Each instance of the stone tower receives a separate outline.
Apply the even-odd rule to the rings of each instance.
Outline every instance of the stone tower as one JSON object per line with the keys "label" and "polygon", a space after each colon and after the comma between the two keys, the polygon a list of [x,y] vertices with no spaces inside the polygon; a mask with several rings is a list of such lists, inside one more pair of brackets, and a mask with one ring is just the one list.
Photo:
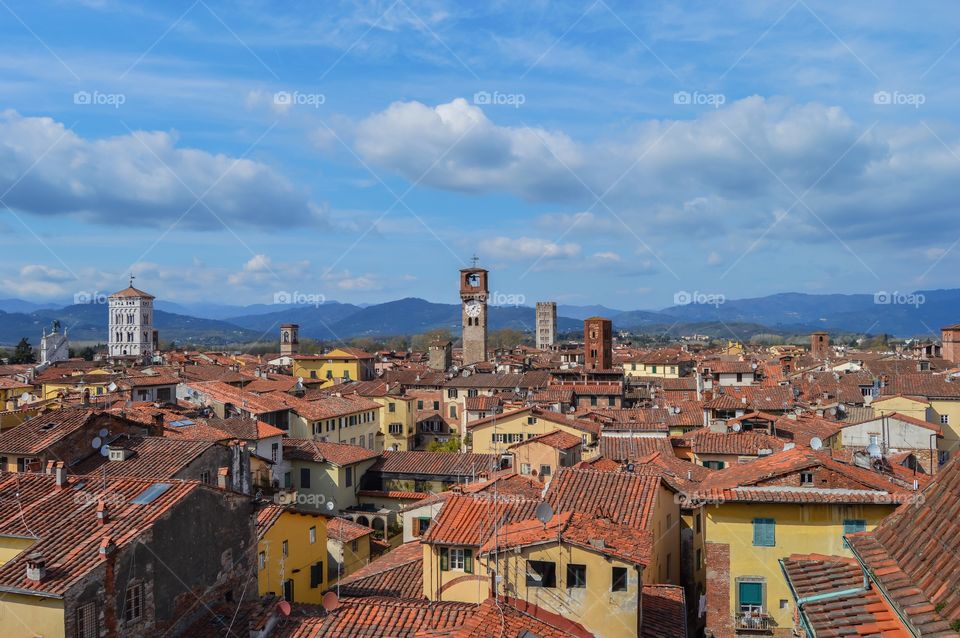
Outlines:
{"label": "stone tower", "polygon": [[537,302],[536,307],[536,328],[535,343],[537,349],[547,349],[553,346],[556,340],[557,324],[557,309],[556,302]]}
{"label": "stone tower", "polygon": [[592,317],[584,320],[584,370],[596,369],[607,370],[612,368],[612,323],[609,319],[598,317]]}
{"label": "stone tower", "polygon": [[299,328],[298,324],[288,324],[280,325],[280,356],[291,356],[299,353],[299,338],[298,334]]}
{"label": "stone tower", "polygon": [[41,350],[40,364],[43,365],[61,361],[66,361],[69,357],[69,343],[66,330],[60,331],[60,321],[54,320],[52,326],[52,331],[47,334],[45,328],[40,342]]}
{"label": "stone tower", "polygon": [[108,331],[108,352],[111,357],[128,357],[148,358],[157,350],[158,336],[153,324],[153,304],[155,297],[133,286],[133,276],[131,276],[128,288],[110,295],[108,299],[109,308]]}
{"label": "stone tower", "polygon": [[828,359],[830,354],[830,341],[828,333],[819,331],[811,334],[811,355],[817,359]]}
{"label": "stone tower", "polygon": [[489,295],[488,284],[488,270],[476,267],[476,258],[474,258],[474,267],[460,270],[460,294],[462,305],[462,335],[463,349],[462,364],[465,366],[486,360],[487,346],[488,312],[487,300]]}

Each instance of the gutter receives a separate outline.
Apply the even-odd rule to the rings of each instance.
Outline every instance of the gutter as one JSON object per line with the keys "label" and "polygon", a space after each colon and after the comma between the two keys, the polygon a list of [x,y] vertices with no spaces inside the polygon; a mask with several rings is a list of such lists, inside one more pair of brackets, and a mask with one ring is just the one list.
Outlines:
{"label": "gutter", "polygon": [[53,599],[64,599],[64,595],[59,595],[37,590],[33,590],[22,588],[14,587],[0,586],[0,592],[5,592],[22,595]]}

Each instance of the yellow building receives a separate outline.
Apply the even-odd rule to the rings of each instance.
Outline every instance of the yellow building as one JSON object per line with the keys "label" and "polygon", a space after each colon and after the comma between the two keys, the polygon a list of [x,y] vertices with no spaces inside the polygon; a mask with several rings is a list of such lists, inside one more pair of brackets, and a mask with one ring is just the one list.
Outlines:
{"label": "yellow building", "polygon": [[677,378],[688,375],[693,366],[693,360],[683,355],[662,351],[654,351],[631,357],[623,363],[624,374],[629,377],[644,377]]}
{"label": "yellow building", "polygon": [[415,398],[404,395],[394,396],[389,394],[384,396],[372,397],[374,401],[380,404],[380,430],[383,435],[383,450],[408,451],[415,449],[416,431],[416,421]]}
{"label": "yellow building", "polygon": [[[571,434],[580,438],[586,448],[592,448],[596,445],[600,431],[600,425],[592,421],[570,418],[558,413],[528,407],[475,421],[467,425],[467,431],[471,441],[471,451],[475,453],[488,454],[505,454],[510,445],[558,430]],[[583,456],[590,456],[590,450],[586,449]]]}
{"label": "yellow building", "polygon": [[373,529],[342,518],[332,518],[329,522],[327,531],[328,579],[332,585],[340,579],[352,574],[369,563],[373,555],[371,542],[373,537]]}
{"label": "yellow building", "polygon": [[701,491],[691,497],[705,504],[707,591],[707,629],[718,636],[729,636],[738,631],[789,631],[793,623],[793,598],[778,561],[794,554],[851,555],[843,539],[843,534],[872,529],[901,503],[915,497],[912,487],[871,470],[834,461],[828,453],[796,448],[717,472],[701,484]]}
{"label": "yellow building", "polygon": [[109,394],[111,384],[120,378],[105,370],[98,369],[46,380],[41,380],[41,398],[45,400],[72,394],[81,394],[86,391],[92,397]]}
{"label": "yellow building", "polygon": [[340,347],[321,355],[298,355],[293,357],[293,376],[305,379],[320,379],[324,381],[321,387],[327,386],[344,381],[365,381],[374,379],[375,375],[374,362],[374,356],[359,349],[347,347]]}
{"label": "yellow building", "polygon": [[327,529],[326,517],[318,513],[272,504],[260,510],[257,517],[258,544],[257,549],[257,566],[258,588],[260,596],[270,593],[278,595],[291,602],[314,604],[319,604],[326,589]]}
{"label": "yellow building", "polygon": [[282,458],[290,464],[290,470],[284,473],[283,487],[294,491],[288,498],[301,508],[321,510],[331,500],[339,511],[358,504],[357,492],[360,488],[360,479],[378,456],[376,452],[357,446],[302,439],[285,438]]}
{"label": "yellow building", "polygon": [[17,402],[24,394],[30,394],[33,390],[33,386],[8,377],[0,378],[0,411],[4,410],[15,409]]}
{"label": "yellow building", "polygon": [[383,450],[383,438],[380,434],[380,404],[374,400],[354,394],[343,394],[338,393],[311,401],[295,397],[287,397],[286,402],[293,410],[289,420],[289,433],[290,437],[355,445],[378,451]]}

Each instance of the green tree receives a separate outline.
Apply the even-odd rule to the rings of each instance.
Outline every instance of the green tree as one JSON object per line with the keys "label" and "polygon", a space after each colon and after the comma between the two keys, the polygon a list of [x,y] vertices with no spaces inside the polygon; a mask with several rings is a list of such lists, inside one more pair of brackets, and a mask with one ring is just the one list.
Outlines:
{"label": "green tree", "polygon": [[430,442],[427,447],[427,451],[432,452],[459,453],[460,449],[460,439],[457,437],[452,437],[445,442],[440,442],[435,440]]}
{"label": "green tree", "polygon": [[436,340],[451,341],[455,341],[454,334],[447,328],[437,328],[415,336],[411,339],[411,347],[414,352],[427,352],[431,343]]}
{"label": "green tree", "polygon": [[509,328],[505,328],[490,333],[488,339],[489,343],[488,346],[497,349],[511,349],[519,345],[528,341],[528,336],[523,332]]}
{"label": "green tree", "polygon": [[35,356],[32,348],[26,337],[23,337],[17,345],[12,356],[10,358],[10,363],[14,364],[35,363]]}

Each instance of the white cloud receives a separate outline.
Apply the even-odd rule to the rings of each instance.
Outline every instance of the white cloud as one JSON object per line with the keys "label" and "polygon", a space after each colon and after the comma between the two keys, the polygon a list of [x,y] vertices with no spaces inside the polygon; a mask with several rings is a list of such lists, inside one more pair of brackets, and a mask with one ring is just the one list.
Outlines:
{"label": "white cloud", "polygon": [[707,256],[706,262],[708,266],[717,266],[721,264],[723,260],[719,253],[715,251],[711,251]]}
{"label": "white cloud", "polygon": [[262,162],[178,146],[176,135],[164,132],[139,132],[102,139],[85,139],[49,117],[25,117],[10,109],[0,115],[0,193],[10,189],[4,199],[12,208],[37,215],[72,214],[98,223],[119,224],[135,221],[137,225],[164,227],[179,219],[182,227],[222,229],[222,224],[274,228],[281,222],[288,225],[313,225],[324,223],[322,210],[310,202],[306,194]]}
{"label": "white cloud", "polygon": [[571,258],[579,256],[582,247],[575,243],[557,243],[543,239],[523,237],[517,238],[511,238],[503,236],[484,240],[480,242],[480,250],[484,255],[494,259],[513,260],[525,260]]}

